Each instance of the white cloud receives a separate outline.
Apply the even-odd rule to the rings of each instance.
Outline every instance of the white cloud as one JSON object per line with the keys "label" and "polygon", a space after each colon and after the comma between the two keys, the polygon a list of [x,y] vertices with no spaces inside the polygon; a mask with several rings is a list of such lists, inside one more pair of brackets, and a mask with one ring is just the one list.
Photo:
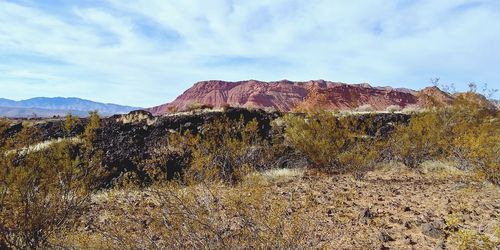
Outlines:
{"label": "white cloud", "polygon": [[441,76],[444,81],[464,84],[469,81],[486,82],[498,88],[500,77],[496,72],[500,62],[500,5],[497,1],[429,0],[415,2],[378,0],[362,1],[339,1],[325,0],[305,1],[283,0],[243,1],[229,0],[200,1],[190,0],[177,1],[153,0],[108,0],[107,3],[90,6],[74,5],[52,12],[50,0],[35,4],[0,1],[0,60],[0,82],[2,97],[21,98],[37,95],[53,95],[78,96],[95,100],[145,106],[150,106],[171,100],[197,80],[212,79],[237,80],[247,79],[276,80],[286,78],[293,80],[324,79],[351,82],[370,82],[376,85],[390,85],[422,88],[430,77]]}

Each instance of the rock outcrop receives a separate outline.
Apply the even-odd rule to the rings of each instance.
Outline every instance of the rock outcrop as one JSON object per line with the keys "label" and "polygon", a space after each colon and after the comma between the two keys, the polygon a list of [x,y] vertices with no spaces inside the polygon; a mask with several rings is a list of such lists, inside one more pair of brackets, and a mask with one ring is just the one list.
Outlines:
{"label": "rock outcrop", "polygon": [[264,82],[252,80],[247,81],[231,82],[214,80],[198,82],[172,102],[148,109],[153,115],[159,115],[188,110],[193,105],[205,105],[219,108],[228,106],[235,107],[270,109],[285,112],[303,108],[317,107],[342,110],[353,109],[365,105],[369,105],[376,110],[382,110],[395,105],[403,107],[410,105],[425,106],[431,99],[441,103],[448,104],[453,97],[435,87],[427,88],[421,91],[416,91],[408,89],[402,89],[387,87],[373,87],[368,84],[349,84],[319,80],[303,82],[294,82],[286,80],[274,82]]}

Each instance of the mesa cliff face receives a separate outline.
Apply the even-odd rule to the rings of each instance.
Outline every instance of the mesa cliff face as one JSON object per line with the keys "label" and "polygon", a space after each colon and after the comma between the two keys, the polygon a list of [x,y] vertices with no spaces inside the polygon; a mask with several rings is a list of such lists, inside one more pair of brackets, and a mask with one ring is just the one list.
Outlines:
{"label": "mesa cliff face", "polygon": [[452,100],[451,96],[435,87],[425,89],[421,91],[417,91],[406,89],[399,89],[388,87],[373,87],[367,84],[349,84],[319,80],[303,82],[294,82],[286,80],[274,82],[264,82],[252,80],[235,82],[213,80],[198,82],[172,102],[148,109],[152,113],[156,115],[186,110],[193,105],[208,105],[218,108],[226,106],[251,108],[272,109],[285,112],[300,108],[317,107],[342,110],[353,109],[365,105],[369,105],[376,110],[383,110],[392,105],[397,105],[403,107],[410,105],[423,106],[430,97],[446,104]]}

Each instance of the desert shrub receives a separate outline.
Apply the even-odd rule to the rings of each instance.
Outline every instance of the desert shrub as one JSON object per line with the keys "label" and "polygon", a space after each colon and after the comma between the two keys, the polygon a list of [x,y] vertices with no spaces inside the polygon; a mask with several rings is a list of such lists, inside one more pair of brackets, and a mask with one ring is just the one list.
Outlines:
{"label": "desert shrub", "polygon": [[376,110],[369,104],[365,104],[363,105],[362,105],[356,108],[356,111],[361,112],[372,112]]}
{"label": "desert shrub", "polygon": [[100,117],[97,111],[91,111],[93,112],[89,112],[88,124],[85,128],[84,133],[82,136],[84,140],[84,146],[87,148],[92,148],[92,144],[93,144],[96,138],[96,130],[100,128]]}
{"label": "desert shrub", "polygon": [[388,145],[392,151],[392,160],[403,162],[406,166],[415,167],[428,160],[438,160],[446,156],[444,148],[448,145],[446,140],[441,140],[444,136],[445,131],[441,130],[442,122],[442,117],[436,112],[427,112],[414,117],[410,120],[410,124],[407,126],[402,125],[397,127]]}
{"label": "desert shrub", "polygon": [[66,136],[69,136],[78,122],[78,118],[70,114],[67,114],[64,121],[64,128]]}
{"label": "desert shrub", "polygon": [[5,132],[10,126],[10,122],[8,120],[4,119],[1,119],[0,117],[0,135],[3,135]]}
{"label": "desert shrub", "polygon": [[224,118],[216,120],[203,126],[202,130],[196,135],[187,130],[184,134],[172,134],[167,141],[169,145],[168,154],[181,155],[181,158],[188,159],[184,177],[192,181],[224,180],[232,183],[236,182],[250,170],[259,168],[271,163],[268,156],[273,153],[269,148],[269,144],[264,138],[259,129],[259,123],[254,119],[246,124],[242,116],[239,120],[231,120],[228,118]]}
{"label": "desert shrub", "polygon": [[500,184],[500,158],[497,156],[500,155],[500,117],[497,109],[483,97],[473,92],[468,92],[457,97],[451,109],[451,116],[450,123],[452,138],[449,150],[449,154],[451,158],[459,162],[463,167],[474,167],[482,175],[495,183]]}
{"label": "desert shrub", "polygon": [[223,184],[207,183],[191,186],[187,186],[174,182],[163,185],[151,187],[137,194],[132,191],[108,196],[110,205],[121,203],[120,209],[110,209],[105,222],[93,221],[93,234],[83,233],[77,237],[73,237],[73,242],[66,239],[66,244],[85,247],[92,246],[110,249],[262,249],[301,249],[315,247],[313,235],[308,229],[307,219],[304,212],[300,209],[292,210],[293,201],[281,197],[266,203],[270,191],[261,178],[253,176],[234,186],[227,186]]}
{"label": "desert shrub", "polygon": [[213,109],[214,107],[213,105],[209,104],[204,104],[193,102],[195,103],[190,103],[185,109],[185,111],[191,111],[207,109]]}
{"label": "desert shrub", "polygon": [[[33,126],[26,126],[11,140],[10,145],[0,148],[0,220],[0,246],[18,249],[33,249],[55,247],[54,238],[64,233],[78,221],[80,215],[89,207],[91,192],[98,183],[97,178],[103,174],[98,153],[89,154],[93,150],[92,145],[81,147],[79,140],[58,140],[54,143],[48,143],[46,147],[41,147],[37,150],[25,150],[39,141],[39,131]],[[87,136],[95,136],[90,128],[95,125],[96,118],[86,128]]]}
{"label": "desert shrub", "polygon": [[13,138],[9,138],[6,142],[6,143],[5,147],[14,149],[18,149],[32,145],[41,141],[42,140],[41,131],[35,126],[27,124],[24,124],[24,125],[20,132],[16,134]]}
{"label": "desert shrub", "polygon": [[422,110],[422,107],[419,106],[414,104],[411,104],[406,106],[402,109],[403,114],[404,113],[415,113]]}
{"label": "desert shrub", "polygon": [[93,170],[84,164],[76,157],[78,149],[67,142],[63,141],[42,151],[30,153],[22,157],[12,153],[8,154],[1,151],[0,168],[0,240],[8,247],[18,249],[34,249],[50,247],[51,243],[50,239],[55,233],[59,233],[77,221],[78,217],[89,204],[89,196],[93,182]]}
{"label": "desert shrub", "polygon": [[452,160],[458,163],[460,168],[465,169],[475,168],[479,173],[495,183],[500,183],[500,160],[498,156],[500,152],[500,122],[497,110],[482,96],[473,92],[469,92],[457,96],[450,107],[437,107],[415,115],[411,120],[409,126],[401,126],[397,127],[388,145],[392,151],[392,157],[411,167],[415,167],[428,160]]}
{"label": "desert shrub", "polygon": [[386,111],[391,113],[398,112],[402,110],[402,107],[398,105],[391,105],[389,106],[385,109]]}
{"label": "desert shrub", "polygon": [[338,117],[331,113],[322,111],[317,113],[309,113],[305,117],[297,115],[287,115],[284,119],[286,124],[285,135],[285,143],[304,155],[308,160],[312,167],[335,173],[352,172],[362,172],[373,165],[377,160],[377,148],[378,141],[368,136],[365,131],[370,130],[366,127],[372,125],[370,121],[360,122],[354,116]]}
{"label": "desert shrub", "polygon": [[4,144],[6,139],[4,135],[5,133],[10,127],[11,126],[10,123],[7,119],[0,119],[0,146],[1,148]]}
{"label": "desert shrub", "polygon": [[486,235],[479,233],[475,231],[471,230],[460,229],[457,233],[453,233],[450,237],[451,244],[457,247],[461,250],[475,249],[489,249],[493,250],[498,246],[498,242],[491,241],[491,238]]}
{"label": "desert shrub", "polygon": [[178,112],[178,108],[174,106],[171,106],[167,108],[168,112],[171,113],[177,113]]}

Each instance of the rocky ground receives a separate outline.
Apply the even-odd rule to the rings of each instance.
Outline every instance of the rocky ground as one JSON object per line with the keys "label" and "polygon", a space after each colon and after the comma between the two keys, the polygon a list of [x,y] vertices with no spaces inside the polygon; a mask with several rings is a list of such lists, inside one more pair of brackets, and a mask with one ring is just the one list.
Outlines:
{"label": "rocky ground", "polygon": [[[328,175],[309,171],[295,170],[274,171],[262,175],[267,180],[265,189],[268,193],[266,203],[283,198],[292,200],[291,214],[295,211],[306,211],[302,223],[307,226],[307,233],[314,239],[310,246],[314,248],[339,249],[457,249],[473,242],[480,244],[478,249],[499,249],[500,225],[500,189],[492,184],[478,180],[470,175],[450,167],[443,163],[428,163],[422,169],[414,170],[399,166],[386,166],[371,172],[361,179],[356,179],[349,175]],[[130,213],[130,207],[135,207],[149,197],[148,192],[140,193],[133,199],[120,199],[120,196],[129,197],[130,193],[118,192],[114,190],[112,195],[103,192],[94,198],[93,210],[95,214]]]}
{"label": "rocky ground", "polygon": [[447,171],[432,172],[425,174],[403,168],[379,170],[370,173],[362,180],[355,180],[350,176],[311,176],[307,175],[280,185],[276,185],[275,190],[276,195],[287,195],[312,193],[318,205],[316,211],[311,211],[317,221],[315,231],[325,240],[327,248],[374,249],[456,249],[461,239],[455,239],[455,232],[460,229],[483,233],[494,237],[500,226],[500,190],[491,184],[475,181],[460,174],[451,174]]}

